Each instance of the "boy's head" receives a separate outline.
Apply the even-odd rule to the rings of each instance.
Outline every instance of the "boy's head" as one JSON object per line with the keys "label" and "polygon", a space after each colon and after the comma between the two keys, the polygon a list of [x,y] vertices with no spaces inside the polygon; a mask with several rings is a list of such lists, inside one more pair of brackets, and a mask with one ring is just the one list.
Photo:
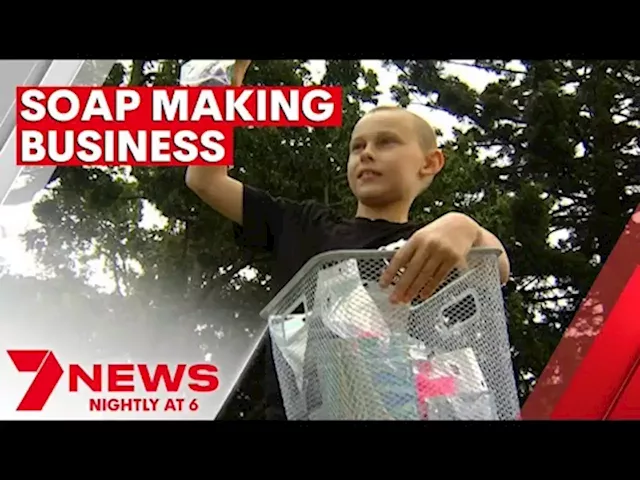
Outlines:
{"label": "boy's head", "polygon": [[437,146],[436,136],[430,124],[420,117],[400,107],[376,107],[363,116],[354,127],[349,148],[348,179],[350,187],[360,204],[371,208],[378,209],[393,205],[403,206],[407,211],[415,198],[430,185],[433,178],[444,166],[444,156]]}

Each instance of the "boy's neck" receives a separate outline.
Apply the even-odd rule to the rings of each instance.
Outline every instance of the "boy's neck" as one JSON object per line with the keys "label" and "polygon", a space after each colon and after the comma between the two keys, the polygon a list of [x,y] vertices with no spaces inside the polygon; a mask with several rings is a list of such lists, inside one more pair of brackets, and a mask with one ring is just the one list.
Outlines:
{"label": "boy's neck", "polygon": [[405,205],[393,204],[382,207],[374,207],[365,205],[358,203],[356,214],[356,218],[363,218],[371,220],[385,220],[394,223],[404,223],[408,222],[409,210]]}

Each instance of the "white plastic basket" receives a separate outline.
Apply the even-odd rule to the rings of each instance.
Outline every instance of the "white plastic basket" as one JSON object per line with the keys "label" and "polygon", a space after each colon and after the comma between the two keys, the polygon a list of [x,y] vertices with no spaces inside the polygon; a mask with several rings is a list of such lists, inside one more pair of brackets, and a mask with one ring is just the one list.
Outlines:
{"label": "white plastic basket", "polygon": [[388,301],[389,293],[380,289],[378,279],[394,252],[373,250],[326,252],[312,258],[260,313],[268,320],[277,374],[287,417],[291,420],[511,420],[519,418],[520,410],[511,355],[497,263],[499,251],[492,249],[475,249],[470,253],[466,271],[454,271],[428,300],[407,305],[393,305]]}

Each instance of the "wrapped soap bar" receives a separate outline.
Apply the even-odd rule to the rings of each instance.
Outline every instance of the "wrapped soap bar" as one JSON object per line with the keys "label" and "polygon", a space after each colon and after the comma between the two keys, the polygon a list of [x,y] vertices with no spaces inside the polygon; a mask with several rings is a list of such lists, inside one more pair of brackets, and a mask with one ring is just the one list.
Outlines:
{"label": "wrapped soap bar", "polygon": [[416,383],[416,388],[419,398],[420,412],[423,417],[429,420],[490,420],[497,419],[497,412],[493,396],[487,387],[485,379],[474,352],[470,347],[459,350],[438,354],[428,361],[421,362],[419,366],[419,373]]}
{"label": "wrapped soap bar", "polygon": [[426,415],[428,420],[498,420],[497,412],[493,396],[490,392],[464,393],[452,396],[440,396],[427,399],[426,404]]}
{"label": "wrapped soap bar", "polygon": [[415,387],[415,379],[414,364],[410,351],[413,341],[405,334],[393,333],[388,342],[380,343],[374,348],[362,349],[362,354],[370,357],[369,363],[375,389],[389,417],[395,420],[419,420],[418,407],[419,403]]}
{"label": "wrapped soap bar", "polygon": [[362,339],[350,338],[346,339],[336,336],[332,339],[323,339],[322,358],[317,362],[319,385],[322,398],[322,409],[328,419],[341,420],[388,420],[392,418],[386,410],[384,402],[376,388],[373,375],[376,362],[371,362],[372,358],[371,350],[379,347],[379,340],[363,338]]}
{"label": "wrapped soap bar", "polygon": [[376,303],[365,286],[361,277],[357,261],[351,259],[325,269],[318,273],[314,309],[318,311],[323,322],[330,331],[342,338],[361,338],[367,336],[373,336],[377,338],[388,338],[391,332],[386,322],[385,316]]}
{"label": "wrapped soap bar", "polygon": [[201,87],[208,86],[226,86],[231,84],[231,70],[233,66],[234,60],[190,60],[181,67],[180,84],[184,86],[197,86]]}

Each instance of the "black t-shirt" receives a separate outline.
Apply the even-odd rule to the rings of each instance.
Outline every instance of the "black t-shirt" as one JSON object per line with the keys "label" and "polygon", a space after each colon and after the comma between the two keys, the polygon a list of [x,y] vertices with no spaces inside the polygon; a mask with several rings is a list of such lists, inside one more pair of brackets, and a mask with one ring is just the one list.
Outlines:
{"label": "black t-shirt", "polygon": [[[274,197],[266,192],[249,186],[245,186],[243,196],[243,226],[235,228],[236,240],[240,246],[255,250],[272,252],[274,291],[280,290],[306,262],[319,253],[341,249],[376,249],[410,237],[421,225],[410,223],[395,223],[383,220],[373,220],[362,218],[342,218],[323,205],[313,201],[297,202],[279,197]],[[285,417],[272,358],[270,342],[267,341],[266,350],[267,354],[265,386],[267,419],[284,419]]]}

